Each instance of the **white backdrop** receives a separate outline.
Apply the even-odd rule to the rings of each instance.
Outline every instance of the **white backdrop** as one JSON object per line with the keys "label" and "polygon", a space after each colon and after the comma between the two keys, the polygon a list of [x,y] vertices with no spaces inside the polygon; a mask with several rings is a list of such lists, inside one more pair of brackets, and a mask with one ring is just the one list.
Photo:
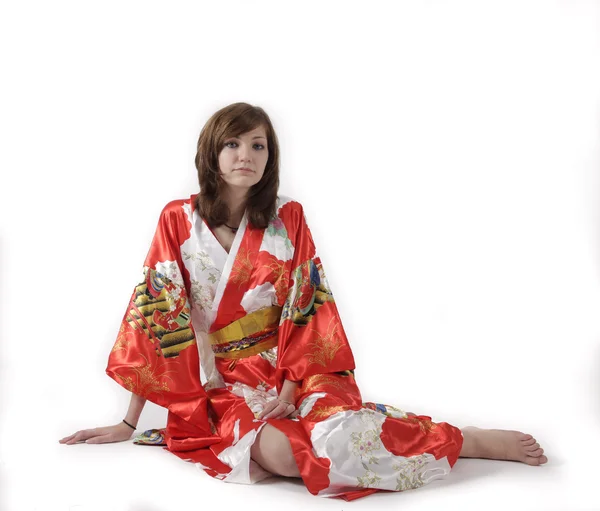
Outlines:
{"label": "white backdrop", "polygon": [[[301,2],[250,1],[206,2],[106,1],[55,2],[3,2],[0,8],[0,119],[2,188],[0,246],[0,384],[0,510],[5,511],[156,511],[216,508],[263,509],[270,504],[287,509],[434,509],[600,509],[597,489],[600,413],[600,282],[600,174],[599,170],[600,4],[588,1],[448,2]],[[123,444],[62,446],[56,441],[74,430],[120,422],[130,396],[104,374],[107,358],[164,203],[196,193],[195,146],[201,127],[214,111],[237,100],[262,106],[271,116],[281,143],[281,193],[302,201],[357,362],[357,378],[365,400],[387,403],[454,424],[523,430],[537,437],[551,461],[543,467],[483,460],[459,460],[449,478],[403,494],[379,494],[351,503],[312,497],[299,482],[275,480],[256,486],[225,485],[163,450]],[[140,429],[164,426],[165,411],[149,404],[141,417]]]}

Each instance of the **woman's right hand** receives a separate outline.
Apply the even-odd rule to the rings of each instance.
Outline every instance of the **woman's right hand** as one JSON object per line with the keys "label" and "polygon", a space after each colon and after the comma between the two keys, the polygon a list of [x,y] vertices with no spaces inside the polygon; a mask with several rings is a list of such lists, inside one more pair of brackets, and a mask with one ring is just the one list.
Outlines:
{"label": "woman's right hand", "polygon": [[84,442],[90,444],[96,444],[125,441],[131,438],[134,430],[122,422],[112,426],[110,426],[78,431],[71,435],[60,440],[59,443],[69,445]]}

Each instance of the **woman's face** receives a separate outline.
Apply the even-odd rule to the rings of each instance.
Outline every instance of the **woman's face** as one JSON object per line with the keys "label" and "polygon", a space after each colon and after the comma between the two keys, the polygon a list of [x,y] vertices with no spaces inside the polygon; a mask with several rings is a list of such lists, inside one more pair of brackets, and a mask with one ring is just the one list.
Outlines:
{"label": "woman's face", "polygon": [[258,128],[243,134],[238,137],[232,137],[225,139],[224,145],[218,157],[218,163],[222,178],[229,186],[239,188],[249,188],[259,182],[263,175],[268,158],[268,151],[266,133],[264,126],[259,126]]}

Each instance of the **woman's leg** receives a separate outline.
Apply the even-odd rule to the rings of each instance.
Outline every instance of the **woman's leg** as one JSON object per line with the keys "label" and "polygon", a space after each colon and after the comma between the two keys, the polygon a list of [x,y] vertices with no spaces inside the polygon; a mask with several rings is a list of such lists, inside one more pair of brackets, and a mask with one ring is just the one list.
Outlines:
{"label": "woman's leg", "polygon": [[267,424],[260,431],[251,449],[251,458],[266,470],[274,474],[289,477],[301,477],[287,436],[276,428]]}
{"label": "woman's leg", "polygon": [[[540,465],[546,463],[548,460],[539,444],[532,436],[518,431],[482,429],[474,427],[466,427],[461,429],[463,436],[463,443],[459,457],[480,458],[517,461],[532,465]],[[261,430],[251,449],[251,458],[266,470],[274,474],[287,477],[301,477],[287,436],[276,428],[268,424]]]}
{"label": "woman's leg", "polygon": [[463,445],[459,456],[464,457],[519,461],[531,465],[541,465],[548,461],[547,457],[543,455],[544,451],[532,436],[518,431],[481,429],[474,427],[466,427],[461,430],[463,434]]}

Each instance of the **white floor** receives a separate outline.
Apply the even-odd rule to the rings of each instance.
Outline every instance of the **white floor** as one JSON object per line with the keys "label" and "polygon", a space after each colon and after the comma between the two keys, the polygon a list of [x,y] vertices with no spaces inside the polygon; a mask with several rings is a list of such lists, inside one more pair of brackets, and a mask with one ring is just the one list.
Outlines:
{"label": "white floor", "polygon": [[578,471],[577,460],[566,460],[576,452],[565,445],[558,446],[559,432],[550,428],[544,433],[554,440],[544,444],[551,462],[543,467],[530,467],[519,463],[484,460],[460,459],[449,477],[422,488],[401,493],[379,493],[350,503],[337,499],[326,499],[312,496],[299,480],[273,478],[255,485],[228,484],[211,478],[191,463],[184,462],[160,447],[137,446],[129,442],[116,444],[62,446],[47,431],[40,433],[37,438],[17,438],[4,444],[0,476],[0,510],[6,511],[160,511],[202,510],[210,508],[235,509],[263,509],[270,504],[289,510],[298,509],[398,509],[525,510],[559,510],[600,509],[600,500],[594,496],[596,490],[593,472],[583,467]]}

